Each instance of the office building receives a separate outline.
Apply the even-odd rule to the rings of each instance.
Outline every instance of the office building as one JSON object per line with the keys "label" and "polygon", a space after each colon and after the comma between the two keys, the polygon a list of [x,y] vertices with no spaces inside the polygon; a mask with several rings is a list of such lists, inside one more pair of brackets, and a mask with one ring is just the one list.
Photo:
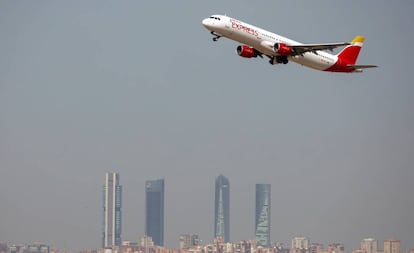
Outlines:
{"label": "office building", "polygon": [[[10,253],[49,253],[50,251],[50,246],[45,244],[37,243],[33,243],[35,244],[25,245],[26,244],[15,245],[15,244],[7,246],[8,245],[1,245],[0,243],[0,246],[3,246],[4,249],[7,249],[7,252]],[[1,248],[0,251],[1,252],[2,252]]]}
{"label": "office building", "polygon": [[214,238],[222,237],[225,243],[230,241],[230,195],[229,190],[230,192],[229,180],[222,175],[221,175],[216,178],[215,183],[215,200],[214,223]]}
{"label": "office building", "polygon": [[119,174],[117,173],[107,172],[105,179],[105,184],[103,187],[103,218],[102,241],[102,248],[108,248],[121,245],[121,214],[122,192],[122,187],[119,183]]}
{"label": "office building", "polygon": [[309,238],[300,236],[301,237],[295,237],[292,239],[291,248],[294,249],[301,249],[299,250],[308,249],[309,247]]}
{"label": "office building", "polygon": [[361,240],[360,247],[363,253],[377,253],[378,249],[378,245],[377,240],[376,240],[372,238],[368,238]]}
{"label": "office building", "polygon": [[400,240],[390,239],[392,240],[385,240],[384,243],[384,253],[400,253]]}
{"label": "office building", "polygon": [[155,245],[160,246],[164,246],[164,179],[160,179],[158,180],[152,180],[146,181],[146,225],[145,230],[146,236],[151,237]]}
{"label": "office building", "polygon": [[255,223],[255,234],[258,247],[259,246],[270,247],[270,238],[271,216],[271,184],[256,184],[256,200]]}
{"label": "office building", "polygon": [[140,243],[139,245],[144,248],[147,249],[150,247],[154,247],[154,243],[152,239],[152,237],[148,236],[144,236],[140,238]]}
{"label": "office building", "polygon": [[179,248],[182,249],[190,248],[195,246],[199,246],[200,244],[200,240],[198,235],[196,234],[181,234],[179,238]]}

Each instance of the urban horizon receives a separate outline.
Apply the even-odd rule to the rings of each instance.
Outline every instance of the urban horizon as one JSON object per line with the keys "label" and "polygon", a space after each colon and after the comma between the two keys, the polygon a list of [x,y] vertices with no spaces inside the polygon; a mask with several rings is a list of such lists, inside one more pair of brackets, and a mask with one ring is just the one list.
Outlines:
{"label": "urban horizon", "polygon": [[[155,246],[164,247],[164,198],[165,184],[164,179],[159,179],[155,180],[147,180],[145,184],[146,198],[146,208],[145,235],[141,238],[150,238],[151,244]],[[221,174],[216,177],[214,190],[215,192],[214,207],[214,235],[212,241],[216,241],[218,237],[224,243],[230,242],[230,194],[231,190],[229,178]],[[255,229],[256,239],[254,239],[258,246],[271,247],[286,245],[280,242],[271,240],[271,184],[256,184],[256,206]],[[116,179],[116,185],[122,189],[120,182],[120,173],[116,172],[106,172],[106,184],[110,176]],[[120,246],[127,242],[132,242],[129,240],[122,240],[122,243],[113,243],[112,247]],[[311,245],[309,237],[294,237],[297,238],[306,238],[306,245]],[[120,200],[115,201],[113,201],[119,203],[118,209],[122,214]],[[329,244],[339,244],[345,247],[341,242],[332,242]],[[190,234],[197,236],[197,241],[202,241],[197,234]],[[104,197],[104,213],[107,205]],[[121,241],[121,231],[118,231],[119,238]],[[384,239],[384,242],[396,239]],[[111,245],[103,245],[103,248],[107,248]],[[117,197],[122,200],[122,194]],[[103,228],[109,227],[105,223]],[[321,243],[315,243],[318,245],[324,245]],[[108,188],[105,184],[104,189]],[[292,240],[292,249],[294,244]],[[123,215],[119,214],[120,218]],[[179,237],[181,239],[182,233]],[[252,239],[246,239],[249,241]]]}
{"label": "urban horizon", "polygon": [[[141,253],[235,253],[239,252],[260,253],[414,253],[414,248],[403,249],[401,245],[401,241],[395,238],[384,240],[381,249],[380,242],[374,238],[364,238],[360,240],[359,245],[351,249],[347,249],[343,243],[337,242],[331,242],[326,245],[318,242],[312,242],[309,237],[303,236],[297,236],[292,238],[290,243],[287,244],[279,242],[272,243],[267,247],[260,246],[256,240],[244,240],[225,243],[223,237],[214,238],[210,243],[203,243],[203,240],[196,234],[181,234],[177,239],[177,247],[166,247],[155,245],[151,237],[145,236],[141,237],[138,242],[123,240],[121,245],[111,247],[84,249],[77,251],[77,253]],[[68,250],[37,242],[33,243],[11,243],[0,242],[0,253],[75,253]],[[240,245],[244,245],[245,250],[240,250]]]}
{"label": "urban horizon", "polygon": [[[204,240],[199,237],[197,233],[179,234],[176,238],[177,247],[171,246],[164,246],[163,240],[164,228],[163,220],[164,215],[164,179],[148,180],[145,181],[146,202],[146,212],[147,219],[145,228],[146,232],[140,238],[139,242],[122,238],[122,193],[121,175],[117,172],[106,172],[105,177],[105,183],[103,186],[103,202],[102,247],[78,250],[75,252],[90,253],[110,253],[108,252],[99,252],[99,249],[118,249],[121,246],[133,246],[142,245],[145,240],[145,245],[170,250],[188,248],[181,245],[183,236],[195,236],[198,243],[190,246],[207,247],[219,243],[223,244],[228,243],[233,245],[242,242],[251,242],[256,247],[285,249],[289,251],[276,251],[279,253],[339,253],[334,251],[328,251],[332,246],[343,248],[342,253],[414,253],[412,242],[404,242],[392,237],[383,240],[384,242],[389,241],[398,241],[398,251],[387,252],[377,247],[375,251],[367,252],[363,251],[354,245],[348,248],[340,241],[327,242],[323,243],[310,241],[310,237],[304,236],[295,237],[292,240],[292,247],[285,247],[291,243],[282,242],[278,240],[271,240],[270,228],[271,224],[271,197],[271,184],[251,184],[256,186],[256,208],[255,229],[256,239],[248,238],[240,240],[229,240],[230,236],[230,194],[231,190],[229,178],[221,174],[215,178],[215,186],[211,191],[215,191],[214,210],[214,236],[209,240]],[[31,243],[9,244],[6,242],[0,242],[0,244],[9,245],[8,251],[0,251],[0,253],[29,253],[70,252],[70,246],[66,248],[53,247],[43,243]],[[293,247],[294,241],[298,238],[306,238],[309,249],[316,246],[320,247],[320,251],[296,251],[299,249],[304,249],[308,250],[308,247],[301,248]],[[40,249],[38,252],[30,252],[30,246]],[[9,247],[16,248],[22,248],[24,251],[11,251]],[[158,227],[151,228],[152,223],[156,223]],[[378,241],[368,236],[367,239]],[[113,212],[108,214],[107,210],[113,210]],[[297,249],[294,252],[289,252],[293,249]],[[43,252],[46,248],[49,252]],[[117,250],[113,253],[120,253]],[[406,247],[402,247],[403,242]],[[219,251],[214,253],[224,253]],[[255,203],[252,199],[251,203]],[[153,213],[157,213],[156,217]],[[327,248],[323,247],[327,244]],[[204,251],[200,253],[208,253]],[[109,240],[107,235],[109,233]]]}

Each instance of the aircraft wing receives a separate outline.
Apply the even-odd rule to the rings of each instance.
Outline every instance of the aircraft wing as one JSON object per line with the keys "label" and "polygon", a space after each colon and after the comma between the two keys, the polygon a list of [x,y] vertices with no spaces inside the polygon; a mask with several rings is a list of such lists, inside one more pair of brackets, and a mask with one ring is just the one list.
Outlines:
{"label": "aircraft wing", "polygon": [[336,48],[339,47],[350,45],[352,43],[347,42],[343,42],[341,43],[336,43],[316,44],[310,44],[294,45],[290,45],[288,46],[292,49],[293,55],[302,55],[307,52],[312,52],[316,54],[317,54],[317,51],[324,50],[329,50],[331,51]]}

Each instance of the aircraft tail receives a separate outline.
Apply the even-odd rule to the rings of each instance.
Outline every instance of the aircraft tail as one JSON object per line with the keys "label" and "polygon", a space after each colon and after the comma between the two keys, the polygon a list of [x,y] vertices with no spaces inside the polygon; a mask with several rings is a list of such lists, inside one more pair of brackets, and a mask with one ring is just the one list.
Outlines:
{"label": "aircraft tail", "polygon": [[365,40],[366,39],[362,36],[358,35],[351,41],[350,45],[346,46],[342,51],[337,54],[338,58],[339,59],[343,62],[347,64],[354,65],[356,62],[360,51],[362,47]]}

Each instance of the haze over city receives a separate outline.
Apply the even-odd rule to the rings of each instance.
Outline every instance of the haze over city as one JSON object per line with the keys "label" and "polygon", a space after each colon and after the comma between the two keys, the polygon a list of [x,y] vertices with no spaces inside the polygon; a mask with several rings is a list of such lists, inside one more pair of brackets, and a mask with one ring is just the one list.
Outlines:
{"label": "haze over city", "polygon": [[[165,246],[177,247],[179,234],[196,233],[204,242],[211,242],[214,234],[214,182],[221,173],[230,180],[230,241],[254,239],[255,184],[271,184],[271,242],[289,243],[294,236],[303,235],[318,243],[342,242],[350,253],[363,238],[373,237],[380,241],[398,237],[404,250],[414,246],[414,185],[414,93],[411,44],[413,40],[413,1],[338,2],[322,1],[190,1],[177,2],[155,1],[61,1],[41,0],[37,1],[0,1],[0,172],[0,242],[15,243],[41,242],[76,252],[84,248],[101,247],[102,211],[102,191],[106,171],[118,172],[123,189],[122,224],[122,240],[137,241],[145,232],[145,181],[160,178],[165,179]],[[226,14],[304,43],[339,42],[348,41],[360,34],[367,38],[357,63],[380,65],[359,74],[337,74],[318,72],[293,64],[270,66],[266,60],[240,58],[235,52],[238,43],[224,39],[215,42],[200,21],[212,14]]]}

